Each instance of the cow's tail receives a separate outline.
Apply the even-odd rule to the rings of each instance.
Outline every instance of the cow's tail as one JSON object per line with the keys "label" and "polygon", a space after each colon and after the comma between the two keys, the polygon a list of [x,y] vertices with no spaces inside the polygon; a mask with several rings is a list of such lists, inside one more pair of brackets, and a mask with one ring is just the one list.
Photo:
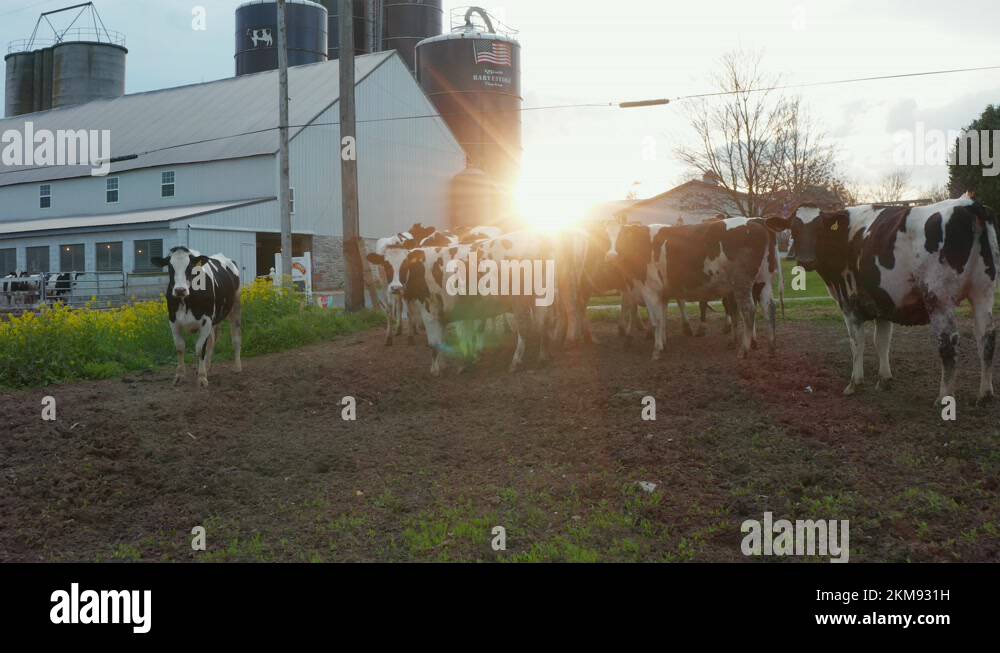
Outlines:
{"label": "cow's tail", "polygon": [[775,235],[773,244],[774,252],[775,255],[778,281],[779,303],[780,303],[782,319],[785,319],[784,283],[782,261],[779,255],[780,254],[777,241],[777,235]]}

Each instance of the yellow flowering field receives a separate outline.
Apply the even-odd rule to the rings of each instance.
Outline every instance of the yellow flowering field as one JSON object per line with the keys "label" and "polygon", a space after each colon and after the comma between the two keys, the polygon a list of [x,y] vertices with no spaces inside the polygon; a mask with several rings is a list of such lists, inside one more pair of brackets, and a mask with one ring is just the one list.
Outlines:
{"label": "yellow flowering field", "polygon": [[[145,302],[99,311],[94,301],[83,308],[71,308],[61,305],[45,308],[38,314],[28,313],[0,323],[0,387],[31,387],[77,379],[111,378],[131,371],[152,369],[176,360],[164,301]],[[350,314],[309,305],[302,294],[275,289],[270,283],[261,281],[242,289],[243,323],[243,356],[251,356],[288,349],[324,340],[379,324],[383,318],[373,313]],[[216,349],[216,360],[230,359],[232,353],[227,322]],[[193,340],[189,340],[189,360],[193,349]]]}

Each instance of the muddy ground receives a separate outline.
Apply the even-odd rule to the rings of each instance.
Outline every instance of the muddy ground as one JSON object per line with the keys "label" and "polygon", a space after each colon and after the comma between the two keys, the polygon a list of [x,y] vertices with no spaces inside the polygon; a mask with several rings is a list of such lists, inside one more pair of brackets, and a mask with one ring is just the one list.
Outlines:
{"label": "muddy ground", "polygon": [[[740,523],[770,510],[779,518],[850,519],[851,561],[987,561],[1000,559],[1000,405],[972,406],[979,373],[967,320],[963,325],[957,422],[944,422],[935,403],[939,369],[928,329],[899,329],[894,344],[895,387],[844,398],[850,352],[842,324],[825,319],[782,323],[779,356],[756,351],[748,362],[737,362],[715,320],[708,338],[683,338],[673,322],[667,357],[650,363],[648,342],[624,350],[609,322],[595,325],[603,345],[558,353],[554,363],[512,376],[505,372],[512,345],[504,342],[467,373],[431,379],[426,347],[384,346],[378,329],[309,348],[247,360],[242,376],[220,362],[208,390],[196,389],[192,369],[185,385],[172,387],[172,370],[0,395],[0,561],[202,560],[299,561],[549,560],[742,561]],[[340,399],[347,394],[358,398],[357,421],[342,422]],[[57,398],[58,420],[39,419],[45,394]],[[657,421],[641,420],[642,396],[656,397]],[[192,551],[191,532],[196,525],[206,528],[206,551]],[[506,551],[492,550],[492,528],[506,528]],[[869,343],[867,372],[875,376],[875,350]],[[652,494],[638,488],[638,480],[657,484]]]}

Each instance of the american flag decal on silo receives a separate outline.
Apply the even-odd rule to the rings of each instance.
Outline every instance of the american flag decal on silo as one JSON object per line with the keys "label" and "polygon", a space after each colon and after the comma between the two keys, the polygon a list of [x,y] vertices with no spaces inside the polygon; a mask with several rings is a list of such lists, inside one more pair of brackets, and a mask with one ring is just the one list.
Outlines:
{"label": "american flag decal on silo", "polygon": [[501,66],[512,67],[512,55],[511,46],[507,43],[499,41],[487,40],[476,40],[474,44],[475,60],[477,64],[486,63]]}

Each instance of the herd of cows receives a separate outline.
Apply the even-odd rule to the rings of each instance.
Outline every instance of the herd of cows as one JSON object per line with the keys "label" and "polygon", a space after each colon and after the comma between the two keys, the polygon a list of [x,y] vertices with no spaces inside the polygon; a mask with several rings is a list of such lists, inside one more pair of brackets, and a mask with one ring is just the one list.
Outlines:
{"label": "herd of cows", "polygon": [[[725,218],[683,226],[629,224],[613,221],[552,233],[523,230],[507,232],[492,226],[443,231],[416,223],[410,230],[379,240],[367,260],[380,269],[386,288],[386,345],[402,332],[405,305],[411,344],[422,326],[432,352],[431,373],[439,376],[453,351],[446,342],[448,324],[459,323],[478,335],[492,319],[495,326],[510,323],[517,341],[510,369],[521,366],[528,339],[537,344],[539,359],[545,361],[552,343],[594,342],[585,310],[592,295],[621,291],[620,333],[626,338],[643,325],[637,307],[646,307],[653,336],[653,359],[659,359],[666,345],[666,304],[677,301],[687,334],[684,302],[699,302],[704,323],[706,302],[721,299],[742,359],[756,344],[756,316],[760,308],[765,316],[769,349],[774,351],[777,309],[783,286],[777,248],[778,233],[790,231],[794,258],[806,270],[816,270],[843,313],[853,353],[853,370],[845,394],[853,394],[863,382],[864,322],[874,321],[879,363],[878,387],[885,388],[892,379],[889,356],[893,325],[931,324],[942,366],[939,400],[953,395],[958,337],[956,307],[966,299],[972,303],[976,345],[981,362],[980,401],[993,396],[992,367],[996,336],[992,315],[999,257],[996,212],[967,196],[916,208],[868,205],[833,210],[801,205],[787,217]],[[157,263],[169,269],[168,307],[179,358],[176,382],[184,376],[184,331],[198,331],[199,383],[205,386],[219,323],[232,320],[238,370],[240,323],[238,266],[222,255],[208,257],[179,246]],[[555,302],[541,306],[527,283],[520,292],[476,294],[455,292],[448,278],[456,263],[522,263],[541,260],[555,264]],[[203,273],[209,282],[199,289],[195,280]]]}
{"label": "herd of cows", "polygon": [[84,273],[49,273],[35,274],[11,272],[0,278],[0,306],[13,306],[17,305],[28,306],[34,305],[46,300],[59,300],[71,294],[77,280]]}

